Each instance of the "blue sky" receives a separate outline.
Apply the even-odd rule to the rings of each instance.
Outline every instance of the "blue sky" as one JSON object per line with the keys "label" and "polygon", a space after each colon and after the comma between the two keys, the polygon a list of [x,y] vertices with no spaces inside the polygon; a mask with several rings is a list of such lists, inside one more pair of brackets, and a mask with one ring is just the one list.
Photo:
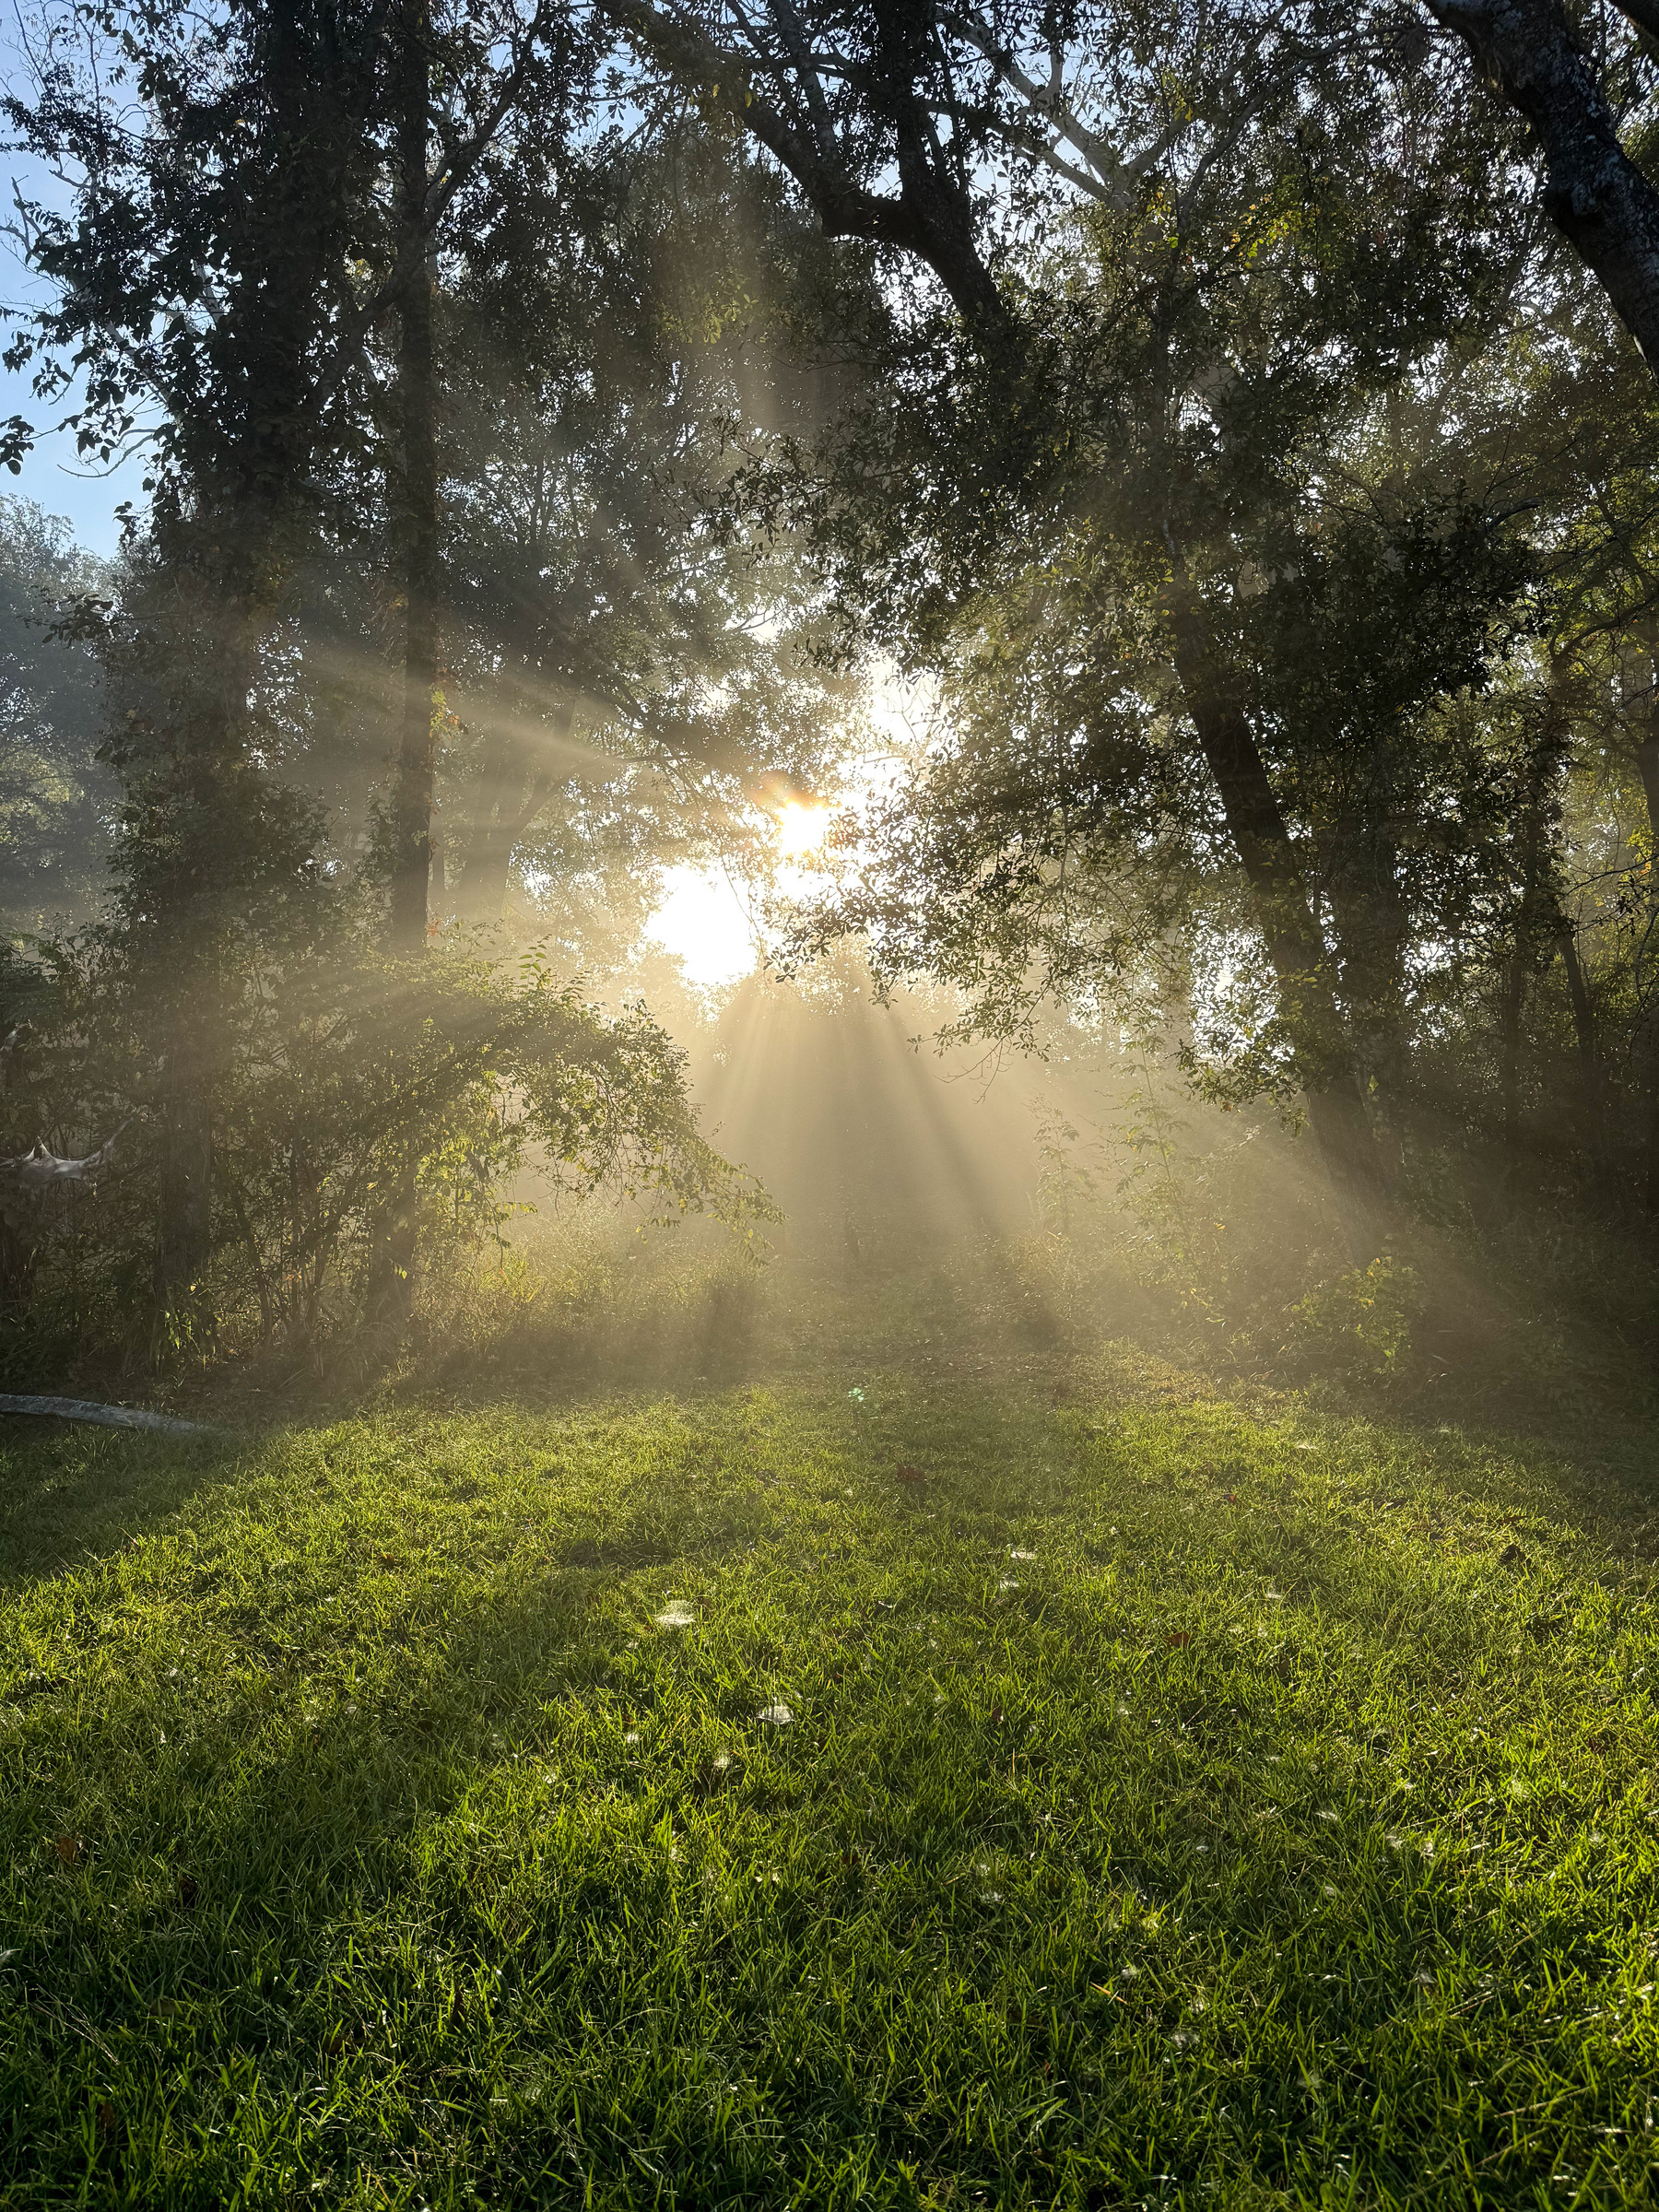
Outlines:
{"label": "blue sky", "polygon": [[[42,433],[16,477],[0,471],[0,491],[32,500],[50,512],[68,517],[79,543],[100,555],[113,554],[119,543],[119,527],[113,510],[124,500],[141,503],[142,460],[130,458],[112,474],[94,473],[76,453],[73,433],[51,429],[74,405],[67,396],[46,406],[30,390],[30,371],[11,372],[0,368],[0,420],[19,414]],[[8,240],[0,240],[0,301],[12,310],[40,296],[41,288],[20,263]]]}
{"label": "blue sky", "polygon": [[[50,512],[68,517],[80,544],[101,555],[115,552],[120,537],[113,510],[123,501],[141,502],[142,461],[131,458],[111,477],[92,473],[76,455],[73,434],[51,429],[75,404],[65,396],[47,406],[30,390],[30,372],[15,373],[0,369],[0,421],[18,414],[43,433],[17,477],[0,470],[0,492],[32,500]],[[44,298],[46,289],[20,260],[14,239],[0,237],[0,304],[13,312]],[[7,182],[0,220],[9,217],[15,194],[39,200],[62,199],[62,188],[35,160],[13,153],[5,158]],[[20,69],[14,26],[0,24],[0,82],[26,92],[29,80]],[[8,338],[16,325],[8,319],[0,339]]]}
{"label": "blue sky", "polygon": [[[123,500],[141,501],[142,465],[135,459],[124,463],[113,476],[90,476],[76,457],[72,434],[61,433],[42,438],[16,477],[0,471],[0,492],[29,499],[52,513],[67,517],[80,544],[102,556],[114,553],[120,534],[113,509]],[[0,372],[0,419],[18,413],[38,426],[62,412],[65,402],[50,410],[41,407],[29,390],[28,377]]]}

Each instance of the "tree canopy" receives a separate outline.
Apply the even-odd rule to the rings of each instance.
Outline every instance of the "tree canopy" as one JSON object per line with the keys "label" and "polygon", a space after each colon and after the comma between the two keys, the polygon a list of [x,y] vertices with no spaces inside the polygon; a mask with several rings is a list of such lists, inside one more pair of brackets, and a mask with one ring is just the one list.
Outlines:
{"label": "tree canopy", "polygon": [[[1653,557],[1659,222],[1652,172],[1659,41],[1647,7],[1124,4],[850,6],[691,0],[241,0],[205,16],[120,0],[46,11],[6,114],[67,190],[18,214],[48,304],[16,321],[10,356],[97,457],[141,448],[147,470],[119,563],[94,570],[33,510],[6,509],[4,775],[14,1146],[125,1139],[133,1171],[98,1229],[14,1206],[7,1293],[25,1306],[78,1239],[107,1234],[160,1347],[256,1307],[264,1329],[318,1327],[329,1268],[382,1315],[464,1184],[477,1215],[533,1139],[581,1177],[604,1162],[738,1219],[762,1204],[698,1136],[675,1050],[642,1014],[599,1011],[570,980],[602,940],[618,967],[673,860],[755,862],[784,799],[841,794],[819,888],[774,916],[786,967],[855,939],[884,991],[919,981],[945,994],[947,1032],[1036,1046],[1053,1013],[1164,1049],[1219,1104],[1265,1098],[1310,1128],[1357,1261],[1373,1257],[1429,1154],[1495,1206],[1533,1161],[1589,1206],[1634,1177],[1659,1212],[1659,1036],[1653,858],[1659,804],[1659,613]],[[868,717],[882,683],[909,686],[911,729],[877,759]]]}

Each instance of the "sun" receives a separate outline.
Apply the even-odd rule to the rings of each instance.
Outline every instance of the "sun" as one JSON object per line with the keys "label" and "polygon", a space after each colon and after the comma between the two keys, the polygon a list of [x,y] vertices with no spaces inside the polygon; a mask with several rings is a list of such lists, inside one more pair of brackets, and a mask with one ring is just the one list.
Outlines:
{"label": "sun", "polygon": [[819,850],[827,838],[830,821],[830,809],[824,804],[806,804],[793,799],[785,802],[779,819],[778,853],[784,860],[798,860]]}

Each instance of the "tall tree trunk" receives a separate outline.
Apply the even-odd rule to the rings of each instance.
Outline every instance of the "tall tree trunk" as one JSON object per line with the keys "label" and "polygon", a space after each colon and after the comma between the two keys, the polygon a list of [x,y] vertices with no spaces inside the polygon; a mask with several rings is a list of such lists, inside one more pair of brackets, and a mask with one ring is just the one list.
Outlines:
{"label": "tall tree trunk", "polygon": [[[393,800],[389,939],[393,953],[415,961],[423,957],[428,941],[434,798],[438,524],[431,283],[425,252],[430,99],[429,23],[426,0],[401,0],[398,39],[399,107],[399,247],[407,268],[399,307],[398,377],[401,401],[406,612],[404,686],[399,751]],[[406,1317],[413,1290],[418,1232],[418,1165],[411,1151],[394,1170],[373,1233],[368,1274],[368,1308],[374,1320],[395,1326]]]}
{"label": "tall tree trunk", "polygon": [[[1654,374],[1659,376],[1659,192],[1625,152],[1594,64],[1580,42],[1559,0],[1427,0],[1430,10],[1443,25],[1463,36],[1480,74],[1524,117],[1544,159],[1543,202],[1546,211],[1599,280]],[[1626,12],[1643,20],[1636,0],[1619,0]]]}
{"label": "tall tree trunk", "polygon": [[[1659,1220],[1659,994],[1650,1007],[1646,1058],[1647,1064],[1648,1106],[1642,1182],[1646,1210]],[[1650,837],[1650,882],[1659,868],[1659,725],[1637,748],[1636,759],[1647,804]]]}
{"label": "tall tree trunk", "polygon": [[1538,879],[1543,825],[1540,801],[1535,799],[1527,810],[1522,833],[1522,891],[1512,949],[1504,970],[1500,1012],[1500,1080],[1502,1201],[1506,1204],[1519,1185],[1523,1168],[1521,1088],[1524,1021],[1527,979],[1535,956],[1534,943],[1540,897]]}
{"label": "tall tree trunk", "polygon": [[1527,965],[1519,944],[1505,963],[1500,1007],[1500,1143],[1502,1184],[1506,1197],[1517,1182],[1521,1163],[1520,1087],[1522,1031]]}
{"label": "tall tree trunk", "polygon": [[1284,818],[1249,723],[1218,669],[1202,606],[1189,583],[1177,582],[1172,608],[1177,672],[1252,894],[1253,906],[1274,971],[1280,1010],[1294,1039],[1311,1126],[1328,1176],[1346,1237],[1357,1263],[1375,1256],[1383,1230],[1384,1172],[1354,1065],[1349,1040],[1329,979],[1327,956]]}
{"label": "tall tree trunk", "polygon": [[1560,923],[1559,943],[1566,977],[1579,1060],[1581,1080],[1586,1103],[1594,1121],[1593,1138],[1599,1143],[1600,1119],[1605,1100],[1605,1087],[1594,1011],[1571,923],[1563,917]]}
{"label": "tall tree trunk", "polygon": [[406,561],[406,643],[401,735],[392,813],[393,851],[390,893],[390,941],[394,953],[418,957],[424,951],[428,933],[435,761],[434,698],[438,674],[437,623],[438,521],[431,285],[425,253],[430,93],[427,0],[403,0],[399,40],[400,112],[398,136],[400,245],[409,264],[399,309],[398,377],[402,407],[402,461]]}
{"label": "tall tree trunk", "polygon": [[157,1101],[160,1143],[152,1288],[156,1306],[152,1340],[158,1353],[176,1332],[175,1317],[198,1305],[212,1251],[214,1101],[225,1066],[234,1021],[234,982],[222,958],[227,919],[243,909],[245,894],[236,860],[259,789],[249,761],[249,700],[256,681],[263,607],[254,579],[266,555],[276,519],[270,500],[251,493],[196,524],[180,559],[191,566],[171,581],[170,595],[183,612],[182,633],[170,623],[165,635],[179,649],[171,748],[155,771],[128,784],[141,810],[168,825],[167,840],[152,840],[144,874],[128,884],[151,918],[139,938],[141,964],[165,1045]]}

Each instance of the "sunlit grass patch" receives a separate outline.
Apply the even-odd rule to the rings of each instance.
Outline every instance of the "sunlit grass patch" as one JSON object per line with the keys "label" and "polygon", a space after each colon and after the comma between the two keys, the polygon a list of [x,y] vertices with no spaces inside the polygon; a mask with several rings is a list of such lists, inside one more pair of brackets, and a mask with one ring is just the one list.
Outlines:
{"label": "sunlit grass patch", "polygon": [[640,2204],[1534,2203],[1647,2200],[1655,2041],[1655,1652],[1646,1577],[1563,1508],[1557,1468],[1471,1438],[1413,1436],[1194,1399],[1161,1406],[934,1385],[877,1371],[798,1387],[537,1415],[392,1416],[293,1432],[230,1455],[73,1435],[6,1442],[11,1577],[0,1633],[6,2189],[18,2204]]}

